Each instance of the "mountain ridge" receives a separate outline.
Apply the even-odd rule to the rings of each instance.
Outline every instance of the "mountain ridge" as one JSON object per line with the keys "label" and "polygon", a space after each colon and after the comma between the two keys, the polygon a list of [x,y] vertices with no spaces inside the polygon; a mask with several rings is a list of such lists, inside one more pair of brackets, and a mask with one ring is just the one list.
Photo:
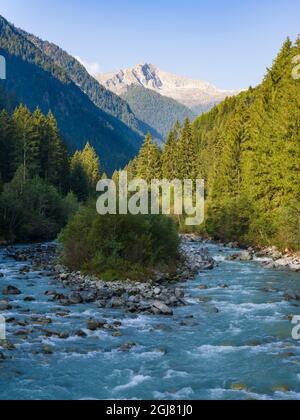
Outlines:
{"label": "mountain ridge", "polygon": [[31,111],[38,107],[46,114],[50,109],[56,118],[65,142],[71,152],[77,149],[82,149],[88,139],[100,156],[105,170],[110,172],[122,166],[135,155],[142,142],[142,138],[121,121],[97,107],[90,99],[71,79],[65,70],[60,67],[37,47],[24,35],[24,31],[18,29],[0,15],[0,54],[6,58],[7,66],[7,79],[2,82],[3,88],[10,94],[14,95],[16,102],[26,104]]}
{"label": "mountain ridge", "polygon": [[148,89],[153,90],[162,95],[173,99],[189,108],[194,112],[198,114],[209,110],[214,106],[229,96],[234,96],[240,92],[235,91],[218,89],[213,85],[206,81],[196,80],[186,77],[177,75],[173,73],[163,71],[156,66],[147,64],[138,64],[134,67],[114,72],[99,74],[96,78],[104,87],[121,96],[125,94],[131,85],[141,86]]}

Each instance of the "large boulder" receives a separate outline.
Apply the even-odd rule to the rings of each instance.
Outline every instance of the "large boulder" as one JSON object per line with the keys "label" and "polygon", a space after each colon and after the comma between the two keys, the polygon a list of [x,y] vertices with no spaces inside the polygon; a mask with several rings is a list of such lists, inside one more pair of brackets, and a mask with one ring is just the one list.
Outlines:
{"label": "large boulder", "polygon": [[152,307],[155,309],[153,310],[158,310],[161,314],[169,316],[173,315],[173,311],[167,305],[160,301],[154,301]]}

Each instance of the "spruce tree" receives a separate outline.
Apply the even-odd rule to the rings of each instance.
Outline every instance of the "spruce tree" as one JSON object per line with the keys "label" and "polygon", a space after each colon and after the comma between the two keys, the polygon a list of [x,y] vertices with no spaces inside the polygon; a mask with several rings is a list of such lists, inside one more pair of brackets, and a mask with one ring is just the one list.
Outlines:
{"label": "spruce tree", "polygon": [[161,152],[157,145],[153,142],[151,134],[148,134],[145,139],[144,143],[137,158],[136,163],[136,167],[137,177],[145,180],[149,185],[152,180],[161,179]]}

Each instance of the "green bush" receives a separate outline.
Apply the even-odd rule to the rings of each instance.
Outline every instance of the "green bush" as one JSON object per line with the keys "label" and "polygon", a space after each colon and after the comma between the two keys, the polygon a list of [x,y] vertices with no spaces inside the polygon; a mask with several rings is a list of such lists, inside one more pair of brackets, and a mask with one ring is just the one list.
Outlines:
{"label": "green bush", "polygon": [[146,274],[150,273],[154,270],[170,271],[176,266],[178,259],[179,238],[176,226],[172,219],[164,216],[138,215],[109,215],[101,216],[96,213],[95,203],[93,202],[81,209],[69,223],[59,238],[63,244],[64,260],[68,267],[73,270],[81,270],[87,273],[96,275],[107,280],[119,280],[126,279],[139,280]]}

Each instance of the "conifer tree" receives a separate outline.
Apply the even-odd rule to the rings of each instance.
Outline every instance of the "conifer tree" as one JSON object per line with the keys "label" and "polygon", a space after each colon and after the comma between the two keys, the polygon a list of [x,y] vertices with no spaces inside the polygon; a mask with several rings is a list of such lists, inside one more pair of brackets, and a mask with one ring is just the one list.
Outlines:
{"label": "conifer tree", "polygon": [[173,180],[176,178],[177,172],[178,153],[177,144],[177,133],[176,128],[170,131],[168,138],[164,147],[161,160],[162,160],[162,177],[169,180]]}
{"label": "conifer tree", "polygon": [[1,177],[4,182],[10,181],[14,174],[14,168],[13,161],[16,151],[17,146],[13,124],[7,112],[4,110],[0,112],[0,171]]}
{"label": "conifer tree", "polygon": [[100,178],[100,162],[95,150],[90,144],[88,141],[81,155],[81,159],[89,180],[90,186],[93,190]]}
{"label": "conifer tree", "polygon": [[141,149],[136,161],[136,165],[137,177],[145,180],[149,185],[152,180],[159,179],[161,178],[161,152],[158,147],[158,146],[154,144],[152,138],[151,134],[148,134],[145,139],[144,143]]}
{"label": "conifer tree", "polygon": [[76,159],[73,163],[71,167],[70,180],[70,187],[71,191],[75,194],[77,198],[80,202],[84,202],[88,199],[90,191],[89,180],[85,170],[81,162],[77,160]]}
{"label": "conifer tree", "polygon": [[80,163],[87,177],[89,186],[90,194],[94,195],[95,191],[96,185],[100,178],[100,162],[98,157],[94,149],[93,149],[88,142],[82,152],[78,151],[75,153],[71,160],[71,169],[73,169],[74,165]]}
{"label": "conifer tree", "polygon": [[196,161],[195,163],[196,151],[194,145],[192,131],[192,127],[189,118],[186,118],[182,129],[180,138],[178,143],[177,174],[178,178],[183,180],[186,179],[195,179],[196,173]]}
{"label": "conifer tree", "polygon": [[34,120],[28,108],[21,104],[15,111],[13,115],[13,121],[15,125],[19,144],[18,148],[18,152],[14,164],[17,169],[20,165],[23,165],[24,171],[24,181],[27,173],[29,177],[37,175],[40,171],[40,140],[38,131],[34,123]]}

